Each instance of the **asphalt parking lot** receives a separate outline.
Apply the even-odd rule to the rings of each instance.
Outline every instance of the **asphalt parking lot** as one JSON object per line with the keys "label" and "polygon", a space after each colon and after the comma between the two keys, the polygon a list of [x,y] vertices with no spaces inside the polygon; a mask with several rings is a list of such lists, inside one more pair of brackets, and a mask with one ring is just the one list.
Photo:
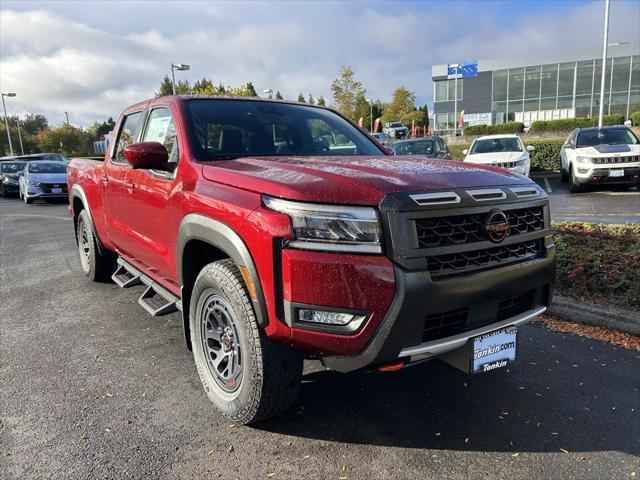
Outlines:
{"label": "asphalt parking lot", "polygon": [[577,221],[607,223],[627,223],[636,224],[640,223],[640,189],[621,186],[605,186],[589,187],[583,192],[573,194],[569,192],[569,184],[560,182],[559,176],[533,177],[537,183],[545,189],[549,195],[550,201],[550,208],[553,220],[562,221]]}
{"label": "asphalt parking lot", "polygon": [[346,375],[322,370],[317,362],[307,362],[300,399],[286,414],[253,428],[233,425],[217,416],[202,390],[190,353],[185,349],[178,315],[153,318],[136,304],[141,286],[123,290],[112,284],[92,284],[82,276],[65,204],[36,204],[27,206],[15,199],[0,199],[0,479],[85,479],[174,478],[307,479],[494,478],[632,479],[640,477],[640,353],[572,335],[552,332],[537,324],[520,328],[519,361],[510,368],[471,378],[437,361],[389,374],[362,372]]}

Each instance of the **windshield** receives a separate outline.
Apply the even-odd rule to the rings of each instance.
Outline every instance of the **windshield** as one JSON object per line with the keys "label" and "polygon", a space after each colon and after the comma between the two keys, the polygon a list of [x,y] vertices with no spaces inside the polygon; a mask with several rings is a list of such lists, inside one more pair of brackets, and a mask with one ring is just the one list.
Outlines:
{"label": "windshield", "polygon": [[23,171],[24,167],[24,163],[20,162],[4,162],[0,164],[0,171],[4,173],[18,173]]}
{"label": "windshield", "polygon": [[393,148],[397,155],[429,155],[433,153],[434,149],[434,142],[431,140],[423,140],[419,141],[405,142],[394,145]]}
{"label": "windshield", "polygon": [[217,99],[198,99],[186,102],[195,152],[197,160],[223,160],[249,156],[378,155],[385,154],[364,133],[338,115],[329,110],[301,105],[272,102]]}
{"label": "windshield", "polygon": [[402,127],[403,125],[399,122],[393,122],[388,125],[393,128],[398,127]]}
{"label": "windshield", "polygon": [[478,139],[474,144],[469,154],[497,153],[495,152],[522,152],[523,150],[522,145],[519,138],[515,137],[506,137],[502,138]]}
{"label": "windshield", "polygon": [[579,133],[576,145],[578,148],[591,146],[602,145],[630,144],[637,144],[638,140],[630,130],[621,128],[615,129],[590,130]]}
{"label": "windshield", "polygon": [[66,164],[59,162],[53,162],[41,163],[30,163],[28,169],[29,173],[46,174],[62,173],[66,173]]}

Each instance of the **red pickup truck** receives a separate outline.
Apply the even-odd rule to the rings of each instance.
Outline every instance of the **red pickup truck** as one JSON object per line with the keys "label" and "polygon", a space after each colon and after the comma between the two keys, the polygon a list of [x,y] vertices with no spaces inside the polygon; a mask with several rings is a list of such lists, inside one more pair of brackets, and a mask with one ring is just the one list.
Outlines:
{"label": "red pickup truck", "polygon": [[332,109],[294,103],[255,99],[174,96],[154,99],[128,107],[119,118],[105,161],[77,159],[69,164],[68,189],[82,268],[91,280],[111,278],[121,287],[146,286],[138,302],[154,316],[181,310],[185,336],[207,395],[223,415],[237,422],[252,423],[272,416],[291,406],[299,390],[303,358],[318,358],[329,368],[346,372],[366,367],[389,371],[437,357],[471,374],[497,369],[516,360],[517,327],[545,311],[550,299],[555,267],[555,248],[550,233],[549,203],[543,190],[526,178],[500,169],[440,160],[394,156],[364,132]]}

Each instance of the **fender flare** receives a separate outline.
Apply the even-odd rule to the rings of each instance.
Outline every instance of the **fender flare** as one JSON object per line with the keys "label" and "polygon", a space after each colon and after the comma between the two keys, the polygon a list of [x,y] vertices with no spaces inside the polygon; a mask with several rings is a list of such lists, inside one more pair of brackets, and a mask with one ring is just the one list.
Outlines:
{"label": "fender flare", "polygon": [[[83,189],[80,185],[76,183],[71,188],[71,199],[70,206],[72,210],[74,227],[74,232],[77,226],[75,219],[79,213],[74,210],[73,199],[79,198],[83,205],[83,207],[88,213],[91,219],[91,224],[94,236],[96,240],[98,251],[102,254],[106,250],[99,237],[95,228],[95,223],[93,219],[93,215],[91,211],[87,197]],[[78,240],[76,231],[76,244]]]}
{"label": "fender flare", "polygon": [[[268,323],[268,315],[264,295],[258,274],[252,257],[245,243],[237,233],[224,223],[203,215],[192,213],[185,216],[180,223],[176,248],[177,266],[181,288],[184,288],[183,267],[183,251],[190,240],[198,240],[217,248],[226,254],[240,269],[244,268],[252,283],[255,294],[255,299],[250,295],[258,324],[264,328]],[[189,323],[189,306],[183,301],[183,321],[186,334]]]}

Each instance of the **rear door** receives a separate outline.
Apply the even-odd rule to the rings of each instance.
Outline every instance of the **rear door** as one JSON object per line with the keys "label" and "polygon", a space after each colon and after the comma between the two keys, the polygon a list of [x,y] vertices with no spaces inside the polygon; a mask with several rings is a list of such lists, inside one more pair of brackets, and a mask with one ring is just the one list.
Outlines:
{"label": "rear door", "polygon": [[134,234],[130,227],[131,212],[131,195],[133,191],[133,184],[130,178],[132,170],[124,156],[124,149],[127,145],[136,142],[142,115],[142,110],[124,114],[120,122],[114,144],[111,149],[111,154],[105,163],[104,176],[102,180],[105,218],[105,223],[107,227],[107,235],[118,252],[132,258],[134,242]]}

